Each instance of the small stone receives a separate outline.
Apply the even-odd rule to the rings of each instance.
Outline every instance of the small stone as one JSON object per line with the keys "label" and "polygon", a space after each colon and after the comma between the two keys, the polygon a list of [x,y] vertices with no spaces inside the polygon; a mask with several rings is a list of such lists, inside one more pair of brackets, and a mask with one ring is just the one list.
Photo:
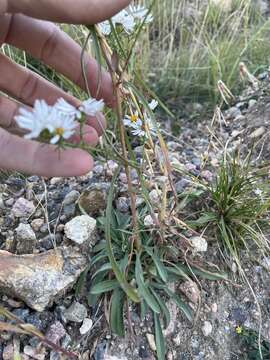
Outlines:
{"label": "small stone", "polygon": [[155,352],[157,350],[156,347],[155,338],[153,334],[148,333],[146,334],[147,340],[148,342],[151,350]]}
{"label": "small stone", "polygon": [[25,224],[21,223],[15,230],[17,237],[16,252],[19,254],[32,254],[35,247],[36,241],[36,237],[34,232],[29,224]]}
{"label": "small stone", "polygon": [[70,191],[65,197],[63,202],[63,206],[74,204],[78,199],[80,195],[80,193],[78,191],[74,190]]}
{"label": "small stone", "polygon": [[129,211],[130,207],[130,200],[128,198],[124,197],[119,197],[116,201],[116,206],[119,211],[125,213]]}
{"label": "small stone", "polygon": [[60,340],[66,335],[66,331],[64,327],[60,321],[56,321],[56,322],[52,324],[46,334],[46,338],[50,340],[52,342],[56,344],[59,344]]}
{"label": "small stone", "polygon": [[263,126],[258,128],[250,134],[250,138],[255,139],[260,137],[265,134],[266,131],[265,126],[264,128]]}
{"label": "small stone", "polygon": [[210,182],[212,182],[213,178],[214,177],[212,172],[208,170],[203,170],[201,173],[201,177],[207,181]]}
{"label": "small stone", "polygon": [[31,223],[31,226],[34,231],[38,232],[40,229],[44,224],[44,219],[40,218],[36,218],[38,219],[34,219]]}
{"label": "small stone", "polygon": [[111,160],[109,160],[106,164],[106,170],[107,176],[111,177],[113,176],[115,172],[118,167],[118,165],[115,161]]}
{"label": "small stone", "polygon": [[6,206],[12,206],[13,205],[15,201],[14,198],[10,198],[6,200],[5,203]]}
{"label": "small stone", "polygon": [[97,214],[106,208],[106,193],[107,192],[102,189],[95,188],[88,190],[87,190],[83,192],[79,199],[79,206],[84,212],[90,216],[93,216]]}
{"label": "small stone", "polygon": [[177,334],[175,338],[173,338],[173,341],[176,346],[180,346],[181,344],[182,337],[181,334]]}
{"label": "small stone", "polygon": [[235,107],[232,107],[226,111],[226,119],[233,119],[242,114],[241,113],[241,112],[239,108]]}
{"label": "small stone", "polygon": [[86,307],[78,302],[74,302],[64,313],[64,315],[65,319],[72,322],[81,323],[87,316],[87,311]]}
{"label": "small stone", "polygon": [[24,347],[24,354],[25,354],[29,356],[34,359],[39,360],[44,360],[46,356],[46,350],[44,348],[36,349],[28,345]]}
{"label": "small stone", "polygon": [[14,360],[14,349],[12,344],[10,344],[6,346],[3,351],[3,360]]}
{"label": "small stone", "polygon": [[104,173],[104,169],[103,165],[96,165],[93,169],[93,173],[98,176],[100,176]]}
{"label": "small stone", "polygon": [[79,330],[81,335],[85,335],[85,334],[89,333],[93,325],[93,321],[91,319],[87,318],[86,317],[83,321],[83,323]]}
{"label": "small stone", "polygon": [[56,185],[62,182],[63,180],[63,178],[59,177],[54,177],[50,180],[50,184],[52,185]]}
{"label": "small stone", "polygon": [[199,236],[195,236],[195,237],[190,238],[190,242],[196,252],[206,252],[208,247],[208,243],[207,242],[204,238]]}
{"label": "small stone", "polygon": [[190,183],[189,181],[185,179],[182,179],[178,181],[175,185],[175,189],[178,194],[181,194]]}
{"label": "small stone", "polygon": [[208,336],[212,333],[213,328],[212,325],[209,321],[205,321],[203,326],[202,329],[203,335],[207,337]]}
{"label": "small stone", "polygon": [[152,190],[149,194],[149,198],[152,205],[156,206],[161,204],[162,198],[162,192],[161,190],[157,190],[156,189]]}
{"label": "small stone", "polygon": [[3,198],[3,194],[1,192],[0,195],[0,209],[5,209],[5,206]]}
{"label": "small stone", "polygon": [[66,222],[64,230],[68,239],[78,244],[85,244],[83,243],[88,242],[92,245],[94,245],[96,241],[96,220],[93,218],[87,215],[81,215],[83,216],[78,216],[73,219],[67,223]]}
{"label": "small stone", "polygon": [[217,303],[213,303],[211,306],[211,310],[213,313],[217,313],[218,309]]}
{"label": "small stone", "polygon": [[18,199],[13,206],[11,212],[14,216],[19,218],[22,217],[28,217],[34,213],[35,211],[35,207],[33,203],[34,202],[29,201],[22,197]]}
{"label": "small stone", "polygon": [[251,108],[255,105],[257,104],[257,100],[253,99],[250,99],[248,105],[249,108]]}
{"label": "small stone", "polygon": [[200,296],[200,291],[196,283],[195,282],[190,280],[191,281],[186,281],[180,285],[180,289],[183,293],[193,304],[197,304]]}
{"label": "small stone", "polygon": [[[155,226],[155,223],[151,215],[147,215],[144,219],[144,225],[147,227],[151,227]],[[156,216],[159,214],[155,214]]]}

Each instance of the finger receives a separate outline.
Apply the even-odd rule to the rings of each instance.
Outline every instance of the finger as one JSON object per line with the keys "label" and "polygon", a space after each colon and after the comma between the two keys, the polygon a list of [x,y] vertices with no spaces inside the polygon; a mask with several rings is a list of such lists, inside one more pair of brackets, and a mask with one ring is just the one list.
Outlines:
{"label": "finger", "polygon": [[[36,58],[53,68],[58,72],[64,75],[83,89],[87,91],[81,67],[81,47],[64,32],[60,30],[57,26],[49,22],[37,20],[21,15],[15,15],[9,29],[5,42],[26,51]],[[84,58],[84,63],[85,71],[88,81],[90,91],[93,97],[98,98],[103,98],[109,105],[113,103],[114,98],[111,77],[107,72],[103,71],[100,72],[100,68],[96,61],[86,54]],[[0,25],[0,34],[1,30],[2,25]]]}
{"label": "finger", "polygon": [[[62,97],[75,106],[80,106],[80,101],[69,95],[54,85],[38,75],[15,63],[5,56],[0,54],[0,90],[8,94],[27,105],[32,106],[36,99],[43,99],[50,105],[54,105],[57,100]],[[15,113],[18,109],[18,105],[14,105],[11,100],[3,99],[0,104],[0,111],[2,114],[1,118],[7,123],[11,124]],[[99,135],[101,135],[106,123],[104,117],[101,115],[97,115],[97,118],[93,117],[88,118],[89,125],[95,128]]]}
{"label": "finger", "polygon": [[85,151],[78,149],[69,149],[62,151],[58,151],[56,147],[51,145],[46,145],[33,141],[23,139],[9,133],[3,129],[0,128],[0,146],[1,150],[0,157],[0,168],[10,170],[16,170],[24,173],[50,177],[73,176],[80,176],[90,171],[93,166],[93,160]]}
{"label": "finger", "polygon": [[99,140],[99,137],[97,132],[93,127],[86,125],[83,128],[82,135],[82,140],[81,138],[80,128],[78,126],[78,130],[77,130],[75,135],[70,139],[70,141],[77,144],[81,142],[81,140],[85,141],[83,142],[93,147],[94,147],[98,144]]}
{"label": "finger", "polygon": [[[15,134],[22,135],[26,132],[19,128],[14,118],[19,113],[19,109],[23,107],[29,111],[31,110],[31,107],[23,106],[19,103],[5,96],[0,96],[0,127],[4,128],[10,132]],[[96,117],[88,117],[86,123],[88,125],[94,129],[98,137],[102,135],[102,134],[106,128],[106,121],[104,116],[99,112]],[[88,142],[88,140],[86,139],[83,141]]]}
{"label": "finger", "polygon": [[32,0],[4,0],[5,5],[4,12],[11,13],[21,13],[36,18],[49,20],[57,22],[61,22],[81,24],[95,24],[113,16],[114,15],[129,4],[131,0],[75,0],[38,0],[40,1]]}

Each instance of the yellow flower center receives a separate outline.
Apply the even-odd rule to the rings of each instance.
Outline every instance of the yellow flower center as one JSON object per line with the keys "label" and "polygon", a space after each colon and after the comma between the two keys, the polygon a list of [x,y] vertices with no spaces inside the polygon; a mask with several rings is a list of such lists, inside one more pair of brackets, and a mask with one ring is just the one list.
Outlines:
{"label": "yellow flower center", "polygon": [[134,114],[133,113],[130,117],[131,122],[137,122],[138,118],[138,116]]}
{"label": "yellow flower center", "polygon": [[55,130],[55,134],[61,136],[63,136],[64,132],[64,129],[60,127],[61,128],[56,128]]}
{"label": "yellow flower center", "polygon": [[242,332],[242,327],[241,326],[237,326],[235,330],[237,334],[241,334]]}

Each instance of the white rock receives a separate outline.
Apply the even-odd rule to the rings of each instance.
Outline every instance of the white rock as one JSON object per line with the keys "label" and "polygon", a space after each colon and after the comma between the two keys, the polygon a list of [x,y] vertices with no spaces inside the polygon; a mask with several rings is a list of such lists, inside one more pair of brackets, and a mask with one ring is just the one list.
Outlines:
{"label": "white rock", "polygon": [[[153,219],[151,215],[147,215],[144,219],[144,225],[147,227],[151,227],[155,226],[154,220]],[[156,214],[155,214],[156,216],[158,215]]]}
{"label": "white rock", "polygon": [[203,327],[202,326],[202,331],[205,337],[206,335],[206,337],[209,336],[212,332],[213,328],[211,323],[209,321],[205,321]]}
{"label": "white rock", "polygon": [[200,291],[197,284],[193,281],[189,280],[191,281],[187,281],[183,282],[180,286],[180,289],[185,295],[192,303],[197,304],[199,300],[200,296]]}
{"label": "white rock", "polygon": [[73,241],[78,244],[82,244],[86,242],[89,242],[92,246],[95,242],[95,241],[96,220],[95,219],[87,215],[81,215],[83,216],[78,216],[72,219],[72,220],[65,224],[65,226],[64,230],[67,237],[69,239]]}
{"label": "white rock", "polygon": [[85,318],[82,325],[79,330],[81,335],[84,335],[88,333],[91,329],[93,325],[93,321],[91,319],[87,318]]}
{"label": "white rock", "polygon": [[151,204],[157,206],[155,205],[160,205],[162,200],[162,192],[159,190],[153,189],[155,190],[153,190],[149,193],[149,197]]}
{"label": "white rock", "polygon": [[151,349],[151,350],[155,352],[157,350],[156,347],[155,338],[153,334],[148,333],[146,334],[147,340],[148,342]]}
{"label": "white rock", "polygon": [[190,238],[190,242],[193,247],[194,248],[196,252],[206,252],[208,247],[208,244],[205,238],[199,236],[195,236],[195,237]]}
{"label": "white rock", "polygon": [[263,126],[258,128],[250,134],[250,138],[254,139],[260,137],[264,134],[265,134],[266,131],[265,126],[264,128]]}
{"label": "white rock", "polygon": [[80,323],[84,321],[84,320],[87,316],[87,311],[86,307],[78,302],[74,302],[63,314],[66,320],[73,322]]}

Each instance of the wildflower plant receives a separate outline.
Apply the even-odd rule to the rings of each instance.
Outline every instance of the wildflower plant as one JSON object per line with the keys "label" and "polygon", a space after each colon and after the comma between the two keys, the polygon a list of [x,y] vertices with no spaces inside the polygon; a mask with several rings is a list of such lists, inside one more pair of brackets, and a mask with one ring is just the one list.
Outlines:
{"label": "wildflower plant", "polygon": [[[174,209],[177,201],[172,179],[172,171],[165,142],[161,135],[160,128],[155,116],[159,105],[169,113],[164,104],[157,99],[138,75],[135,67],[136,59],[137,42],[142,31],[153,19],[151,12],[154,3],[148,8],[136,5],[129,7],[105,22],[87,27],[89,33],[86,39],[84,51],[90,38],[94,54],[101,67],[106,67],[111,76],[115,98],[113,110],[105,109],[111,122],[109,129],[104,135],[101,149],[96,150],[100,156],[109,157],[117,162],[119,166],[113,177],[107,203],[106,216],[99,219],[100,228],[105,232],[106,241],[99,244],[93,249],[94,255],[87,270],[82,276],[83,280],[88,270],[94,270],[88,297],[89,304],[95,303],[99,297],[105,296],[109,300],[110,324],[113,331],[122,337],[125,331],[124,320],[125,313],[131,329],[129,309],[131,304],[140,304],[142,319],[148,312],[152,313],[154,323],[158,360],[165,359],[166,348],[162,330],[169,325],[170,315],[166,303],[168,299],[173,300],[191,322],[192,310],[169,286],[176,280],[190,280],[194,275],[210,279],[226,279],[225,275],[204,269],[200,262],[192,263],[188,261],[187,251],[190,245],[180,246],[178,239],[184,224],[175,217]],[[69,143],[69,139],[79,128],[81,135],[86,119],[86,115],[94,116],[104,110],[104,101],[99,99],[98,89],[96,94],[88,94],[89,99],[76,107],[61,98],[52,106],[45,103],[42,99],[36,101],[33,112],[22,109],[16,119],[19,126],[28,131],[25,136],[29,138],[40,138],[63,148],[74,145]],[[130,213],[126,217],[113,209],[113,202],[119,174],[122,168],[125,172],[130,203]],[[152,182],[160,197],[158,203],[153,205],[149,193],[149,184]],[[84,52],[82,52],[81,61],[86,88],[89,88],[85,75],[84,62]],[[140,158],[136,157],[134,146],[139,142],[141,150]],[[148,216],[153,221],[150,228],[146,226],[144,220]],[[83,141],[78,145],[92,152]],[[131,170],[136,172],[136,182],[131,178]],[[156,172],[163,180],[155,183]],[[142,198],[143,204],[138,206],[137,195]],[[169,192],[173,194],[172,198],[168,196]]]}

